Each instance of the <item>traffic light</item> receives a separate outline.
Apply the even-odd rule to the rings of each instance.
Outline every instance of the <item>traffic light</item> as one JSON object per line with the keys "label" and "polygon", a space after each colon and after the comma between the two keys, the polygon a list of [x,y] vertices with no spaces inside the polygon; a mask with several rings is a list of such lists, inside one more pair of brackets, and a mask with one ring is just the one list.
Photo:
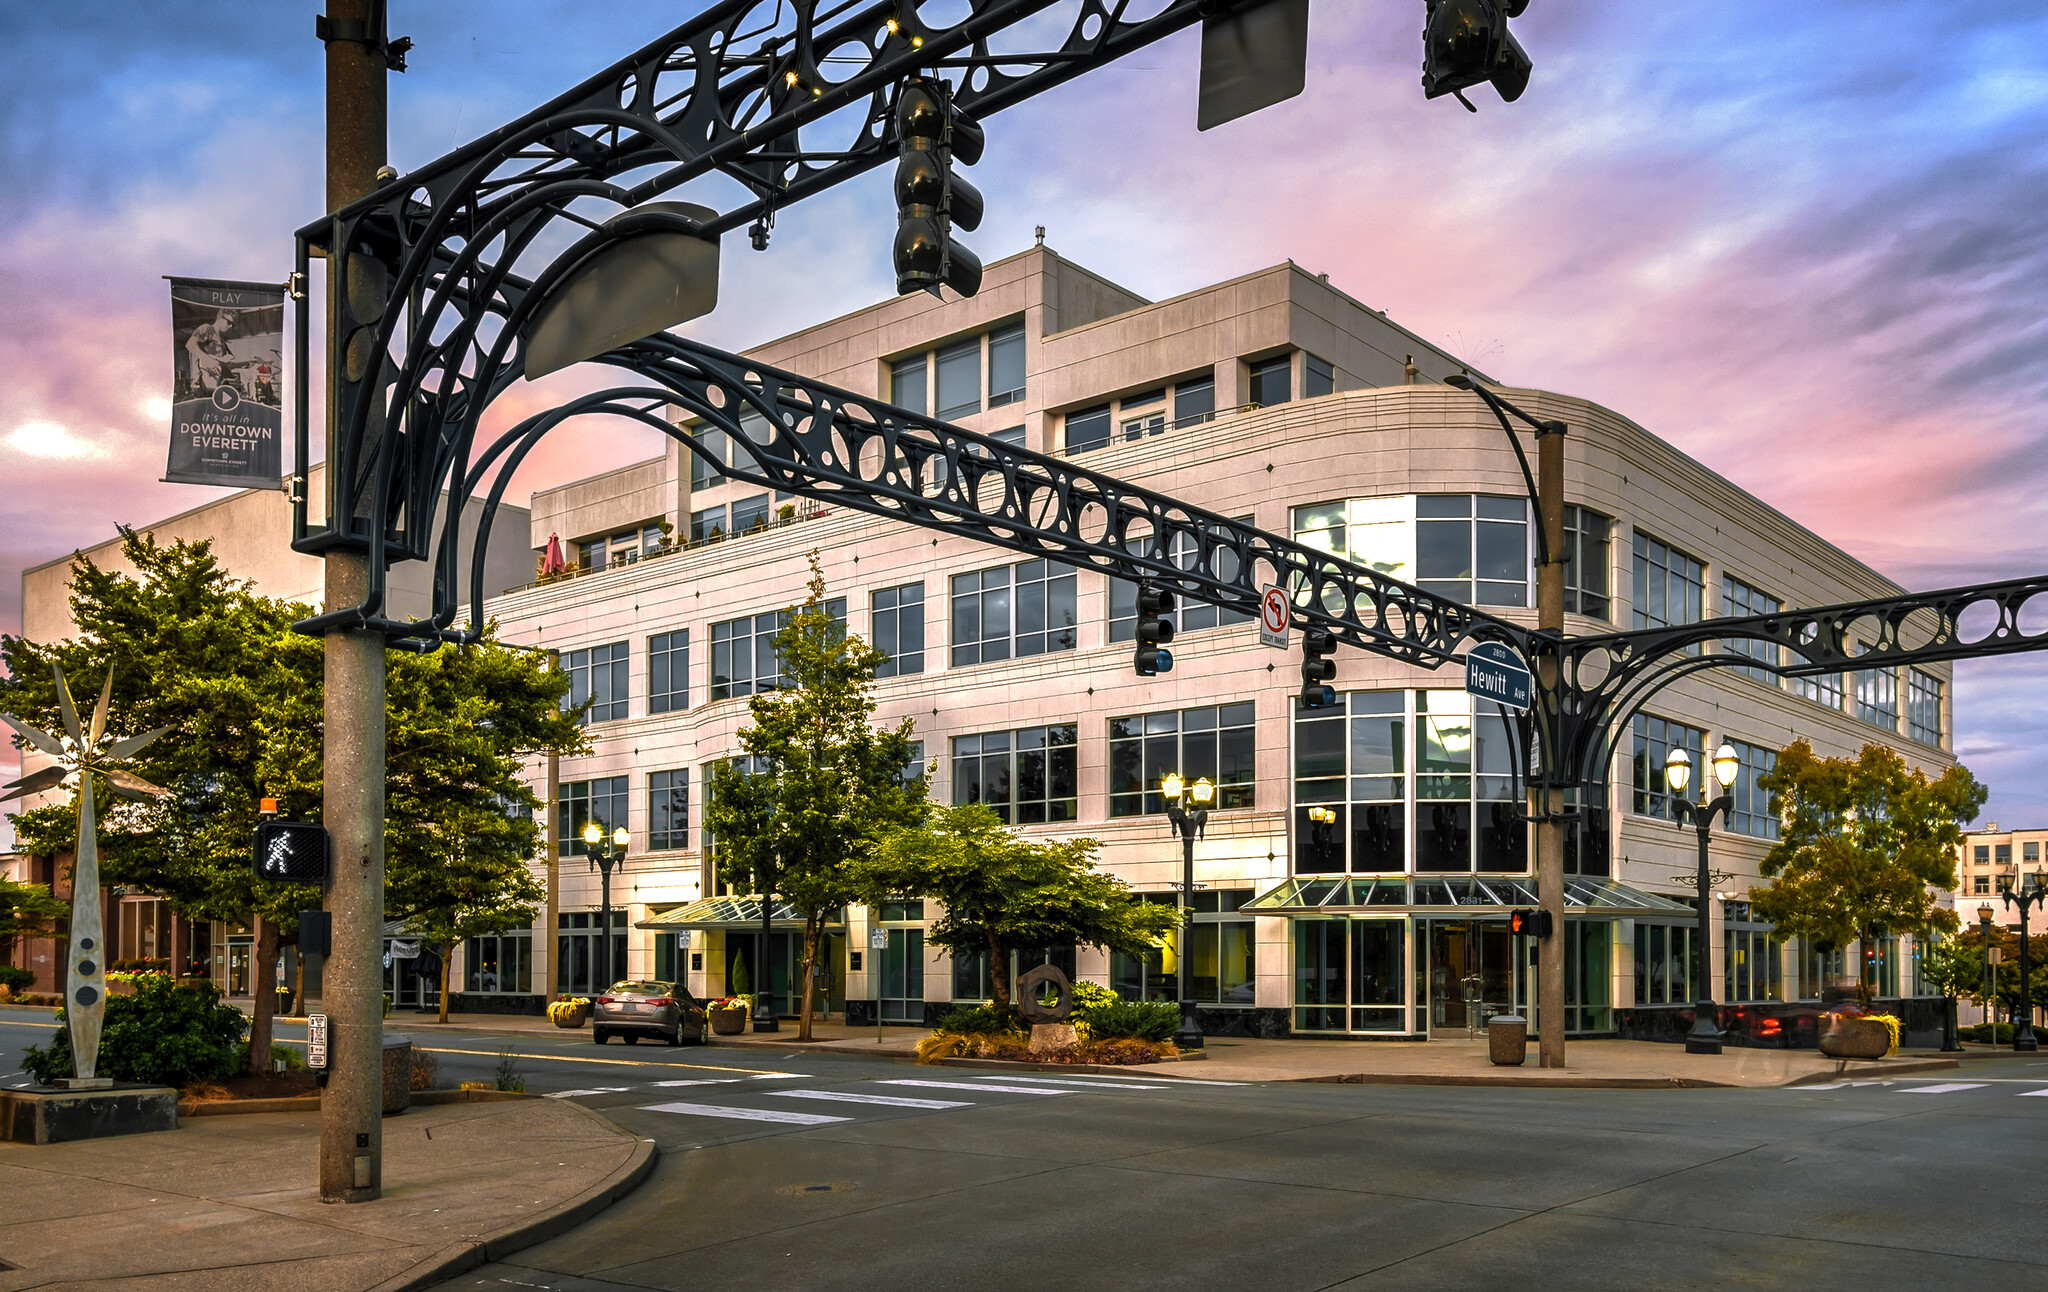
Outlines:
{"label": "traffic light", "polygon": [[977,293],[983,273],[979,259],[951,238],[955,228],[971,231],[981,223],[984,207],[980,192],[952,171],[955,164],[972,165],[981,157],[986,138],[980,126],[953,108],[949,85],[933,77],[907,80],[897,98],[894,120],[900,158],[894,184],[899,220],[893,255],[899,295],[922,289],[937,295],[942,284],[964,297]]}
{"label": "traffic light", "polygon": [[1510,929],[1515,936],[1528,936],[1540,939],[1551,937],[1553,926],[1550,913],[1539,909],[1518,909],[1510,912]]}
{"label": "traffic light", "polygon": [[1514,102],[1525,90],[1534,64],[1509,30],[1508,21],[1524,12],[1528,0],[1428,0],[1424,36],[1424,67],[1422,79],[1426,99],[1454,93],[1469,110],[1478,111],[1462,94],[1463,89],[1490,81],[1505,102]]}
{"label": "traffic light", "polygon": [[1151,676],[1170,671],[1172,667],[1172,653],[1161,648],[1174,638],[1174,625],[1162,617],[1173,612],[1176,602],[1171,592],[1141,583],[1137,593],[1136,649],[1133,658],[1134,668],[1139,676]]}
{"label": "traffic light", "polygon": [[1330,632],[1308,628],[1302,636],[1303,661],[1301,667],[1302,686],[1299,697],[1302,708],[1321,708],[1336,705],[1337,697],[1334,688],[1327,684],[1335,676],[1336,666],[1330,657],[1336,650],[1336,640]]}

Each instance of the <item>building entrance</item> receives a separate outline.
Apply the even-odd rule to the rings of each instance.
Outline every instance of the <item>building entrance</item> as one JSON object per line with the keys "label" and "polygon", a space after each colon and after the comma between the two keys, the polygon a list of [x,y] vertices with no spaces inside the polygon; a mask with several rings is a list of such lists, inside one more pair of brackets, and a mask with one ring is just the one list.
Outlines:
{"label": "building entrance", "polygon": [[1517,1012],[1529,1019],[1532,1036],[1536,1027],[1526,987],[1527,976],[1514,953],[1515,940],[1506,919],[1425,920],[1427,963],[1429,1033],[1438,1037],[1465,1037],[1469,1029],[1483,1032],[1487,1020],[1495,1014]]}

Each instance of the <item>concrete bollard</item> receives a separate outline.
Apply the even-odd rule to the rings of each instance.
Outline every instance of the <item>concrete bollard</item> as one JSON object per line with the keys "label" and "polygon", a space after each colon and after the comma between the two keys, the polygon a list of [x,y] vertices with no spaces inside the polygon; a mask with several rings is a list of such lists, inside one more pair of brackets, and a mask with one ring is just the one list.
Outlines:
{"label": "concrete bollard", "polygon": [[410,1106],[411,1061],[412,1049],[410,1037],[400,1034],[388,1034],[383,1038],[382,1059],[382,1114],[389,1115],[405,1112]]}
{"label": "concrete bollard", "polygon": [[1493,1064],[1503,1066],[1521,1066],[1525,1063],[1528,1037],[1527,1022],[1523,1017],[1511,1014],[1501,1014],[1489,1020],[1487,1030],[1490,1060]]}

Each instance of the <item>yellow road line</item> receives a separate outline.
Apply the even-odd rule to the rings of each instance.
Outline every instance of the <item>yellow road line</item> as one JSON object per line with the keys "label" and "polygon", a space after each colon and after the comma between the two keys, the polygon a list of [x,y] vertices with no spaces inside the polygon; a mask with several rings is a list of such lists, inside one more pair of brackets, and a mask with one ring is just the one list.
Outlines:
{"label": "yellow road line", "polygon": [[49,1023],[35,1022],[7,1019],[0,1019],[0,1026],[24,1026],[55,1029],[64,1026],[53,1022]]}

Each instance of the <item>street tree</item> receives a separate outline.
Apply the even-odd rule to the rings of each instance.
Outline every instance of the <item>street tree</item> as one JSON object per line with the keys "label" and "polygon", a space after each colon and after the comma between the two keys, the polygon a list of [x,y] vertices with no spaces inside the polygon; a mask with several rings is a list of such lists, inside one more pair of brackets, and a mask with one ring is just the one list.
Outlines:
{"label": "street tree", "polygon": [[1921,953],[1920,970],[1922,980],[1944,998],[1948,1029],[1952,1033],[1957,1025],[1957,1006],[1960,997],[1981,986],[1981,963],[1977,949],[1956,937],[1944,937],[1939,941],[1924,947]]}
{"label": "street tree", "polygon": [[[811,1008],[826,922],[860,893],[855,873],[887,831],[916,822],[924,811],[925,777],[913,764],[912,721],[879,728],[873,722],[872,678],[886,656],[846,630],[828,613],[825,582],[814,552],[807,600],[788,612],[788,621],[774,639],[786,688],[756,693],[750,700],[751,723],[737,733],[746,766],[721,761],[712,765],[704,816],[707,838],[714,838],[719,874],[737,888],[751,887],[766,906],[778,895],[799,913],[804,921],[801,991],[797,1007],[800,1039],[811,1037]],[[762,991],[772,982],[766,964],[755,966]]]}
{"label": "street tree", "polygon": [[[313,614],[310,607],[264,597],[220,566],[208,542],[160,544],[148,533],[125,532],[121,555],[134,574],[78,560],[72,572],[70,605],[78,636],[51,644],[0,638],[8,676],[0,681],[0,708],[37,723],[54,721],[57,708],[51,662],[73,677],[100,677],[113,667],[113,713],[133,730],[165,725],[171,731],[133,760],[136,774],[173,791],[163,798],[107,812],[98,823],[103,880],[160,895],[182,916],[255,927],[251,1068],[267,1066],[278,949],[296,939],[295,914],[322,904],[319,886],[259,883],[252,870],[251,843],[262,797],[275,797],[285,819],[319,820],[324,657],[320,641],[292,633],[290,623]],[[434,831],[457,811],[487,803],[528,812],[537,802],[518,777],[523,758],[550,747],[567,754],[587,747],[573,717],[559,710],[568,685],[535,655],[488,644],[424,656],[394,655],[389,673],[387,891],[407,894],[431,887],[444,854]],[[22,847],[44,855],[69,852],[76,831],[75,807],[68,801],[13,816]]]}
{"label": "street tree", "polygon": [[[1937,904],[1935,893],[1956,887],[1955,860],[1964,825],[1979,812],[1990,792],[1959,764],[1932,781],[1886,745],[1866,744],[1855,759],[1817,756],[1803,739],[1780,752],[1776,767],[1759,781],[1783,827],[1781,837],[1762,861],[1761,874],[1772,882],[1749,892],[1756,913],[1775,924],[1780,936],[1800,936],[1824,951],[1861,941],[1866,951],[1887,935],[1951,933],[1958,927],[1954,912]],[[1864,996],[1869,996],[1871,957],[1865,954],[1860,982]]]}
{"label": "street tree", "polygon": [[0,968],[12,965],[15,945],[18,939],[49,936],[69,909],[65,902],[53,896],[49,886],[16,881],[0,875]]}
{"label": "street tree", "polygon": [[1011,829],[986,805],[970,804],[936,808],[927,821],[893,831],[860,870],[863,899],[872,902],[894,898],[929,897],[943,906],[943,915],[927,932],[926,941],[959,956],[988,955],[994,1004],[1005,1008],[1011,1003],[1010,962],[1012,953],[1064,946],[1097,946],[1135,958],[1160,945],[1183,918],[1174,907],[1139,901],[1122,881],[1096,868],[1094,859],[1100,845],[1092,838],[1033,840]]}

